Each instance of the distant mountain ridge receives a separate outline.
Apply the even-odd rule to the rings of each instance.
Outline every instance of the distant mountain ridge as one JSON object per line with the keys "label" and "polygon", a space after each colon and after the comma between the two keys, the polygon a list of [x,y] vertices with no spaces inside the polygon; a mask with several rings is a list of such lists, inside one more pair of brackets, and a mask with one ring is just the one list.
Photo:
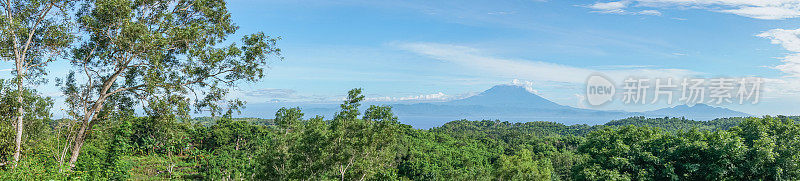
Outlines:
{"label": "distant mountain ridge", "polygon": [[680,105],[668,108],[657,109],[657,110],[642,112],[646,115],[653,116],[669,116],[674,117],[685,116],[683,117],[701,118],[704,120],[725,117],[748,117],[753,115],[721,107],[716,107],[705,104],[697,104],[693,106],[684,105]]}
{"label": "distant mountain ridge", "polygon": [[[417,103],[411,104],[389,104],[393,107],[393,111],[398,117],[400,122],[410,125],[416,128],[425,129],[440,126],[451,121],[464,119],[471,120],[496,120],[516,122],[549,121],[569,125],[581,124],[596,125],[604,124],[612,120],[618,120],[631,117],[640,116],[651,118],[675,117],[701,121],[711,120],[716,118],[737,117],[747,117],[749,114],[720,107],[716,107],[703,104],[699,104],[692,106],[681,105],[649,111],[639,112],[630,112],[618,110],[597,110],[578,108],[558,104],[529,91],[525,87],[513,85],[496,85],[476,95],[461,99],[444,102]],[[320,115],[330,119],[340,109],[337,102],[322,104],[310,104],[280,103],[253,105],[248,105],[249,109],[262,111],[248,111],[244,116],[269,118],[274,116],[274,112],[283,107],[301,107],[306,116]],[[385,105],[387,102],[365,102],[364,105]]]}
{"label": "distant mountain ridge", "polygon": [[476,95],[462,99],[436,103],[398,104],[392,105],[395,112],[401,120],[407,122],[416,127],[427,128],[441,125],[449,121],[463,119],[475,120],[490,119],[496,119],[515,122],[542,121],[551,121],[569,125],[574,124],[585,124],[596,125],[603,124],[609,121],[635,116],[654,117],[682,117],[695,120],[709,120],[726,117],[747,117],[749,114],[720,107],[715,107],[704,104],[699,104],[692,106],[683,105],[643,112],[607,111],[576,108],[555,103],[527,90],[525,87],[513,85],[497,85]]}

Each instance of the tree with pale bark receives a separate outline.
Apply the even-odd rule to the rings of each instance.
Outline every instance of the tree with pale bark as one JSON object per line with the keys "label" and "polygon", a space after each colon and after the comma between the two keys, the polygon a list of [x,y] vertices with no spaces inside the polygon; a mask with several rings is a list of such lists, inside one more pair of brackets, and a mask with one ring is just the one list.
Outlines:
{"label": "tree with pale bark", "polygon": [[[145,114],[165,119],[176,118],[188,118],[190,112],[209,112],[213,115],[231,114],[245,103],[237,99],[230,100],[226,98],[227,93],[241,82],[255,82],[263,78],[268,60],[281,59],[280,52],[276,45],[277,39],[260,33],[241,36],[241,43],[228,43],[227,38],[235,33],[238,28],[232,21],[225,2],[221,0],[158,0],[154,1],[132,0],[96,0],[85,3],[78,12],[77,21],[79,32],[84,38],[79,46],[73,49],[71,60],[74,69],[66,78],[62,86],[69,108],[69,115],[77,120],[80,125],[74,137],[69,164],[73,167],[79,156],[87,135],[91,134],[93,124],[108,118],[109,113],[121,108],[139,107]],[[119,100],[132,100],[136,105],[129,104]]]}
{"label": "tree with pale bark", "polygon": [[[69,18],[74,2],[69,0],[6,0],[0,3],[0,12],[2,16],[0,20],[0,48],[0,58],[6,61],[14,62],[14,67],[12,72],[15,76],[13,82],[16,87],[16,104],[21,105],[25,104],[23,95],[28,86],[38,84],[46,81],[41,77],[46,74],[45,66],[63,54],[75,37],[72,33],[73,21]],[[15,150],[13,156],[14,166],[19,161],[22,148],[25,112],[24,106],[17,106],[14,115],[14,121],[12,125],[16,131],[15,136]]]}

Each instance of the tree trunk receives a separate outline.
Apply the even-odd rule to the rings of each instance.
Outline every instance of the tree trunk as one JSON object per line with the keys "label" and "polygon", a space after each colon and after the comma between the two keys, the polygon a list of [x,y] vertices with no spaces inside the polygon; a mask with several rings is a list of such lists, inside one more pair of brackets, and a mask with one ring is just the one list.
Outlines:
{"label": "tree trunk", "polygon": [[23,116],[24,112],[23,101],[23,90],[24,92],[23,83],[23,76],[24,72],[22,70],[22,62],[18,61],[16,62],[17,80],[17,93],[16,97],[17,105],[16,129],[15,142],[15,151],[13,156],[14,162],[13,167],[15,168],[20,158],[21,150],[22,136],[24,128]]}
{"label": "tree trunk", "polygon": [[17,163],[18,162],[20,157],[21,151],[22,136],[24,127],[23,120],[23,116],[24,110],[22,106],[22,99],[21,95],[18,95],[17,99],[18,103],[17,113],[18,115],[16,121],[16,125],[15,146],[15,152],[13,157],[14,159],[14,167],[16,167]]}
{"label": "tree trunk", "polygon": [[[71,136],[71,133],[68,133],[67,137],[66,137],[67,139],[62,150],[59,160],[59,172],[63,171],[63,162],[69,147],[70,144],[71,146],[72,139],[70,139],[75,137]],[[68,124],[67,128],[71,128],[71,124]]]}
{"label": "tree trunk", "polygon": [[75,136],[74,143],[71,154],[69,163],[70,169],[74,168],[82,147],[85,141],[85,138],[88,130],[90,130],[94,122],[97,117],[97,113],[99,113],[103,106],[104,102],[108,95],[104,95],[100,97],[94,105],[93,103],[92,109],[84,115],[84,118],[82,122],[81,127]]}
{"label": "tree trunk", "polygon": [[87,120],[84,120],[78,132],[75,136],[74,143],[74,145],[72,149],[69,163],[70,169],[74,168],[79,155],[83,144],[84,144],[86,131],[87,131],[89,124]]}

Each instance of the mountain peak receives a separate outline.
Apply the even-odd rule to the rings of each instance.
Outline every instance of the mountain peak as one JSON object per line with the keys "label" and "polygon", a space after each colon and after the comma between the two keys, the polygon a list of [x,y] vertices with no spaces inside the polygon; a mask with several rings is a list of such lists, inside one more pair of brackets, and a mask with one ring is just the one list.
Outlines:
{"label": "mountain peak", "polygon": [[714,107],[703,103],[698,103],[700,104],[696,104],[691,107],[703,108],[708,107]]}
{"label": "mountain peak", "polygon": [[485,91],[480,94],[487,94],[506,93],[527,94],[536,94],[532,90],[523,86],[517,85],[502,84],[500,85],[496,85]]}
{"label": "mountain peak", "polygon": [[525,86],[503,84],[494,86],[487,90],[480,93],[480,94],[463,99],[448,102],[445,104],[466,105],[480,105],[485,106],[508,107],[540,108],[561,108],[562,106],[537,95],[528,88],[524,87]]}

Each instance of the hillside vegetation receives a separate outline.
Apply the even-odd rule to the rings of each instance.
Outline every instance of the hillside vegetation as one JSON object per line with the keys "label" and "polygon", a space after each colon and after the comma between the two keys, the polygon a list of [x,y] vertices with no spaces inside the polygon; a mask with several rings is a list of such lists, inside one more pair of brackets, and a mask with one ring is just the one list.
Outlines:
{"label": "hillside vegetation", "polygon": [[[193,119],[189,122],[155,117],[113,116],[98,123],[87,141],[86,150],[73,171],[68,171],[54,160],[65,142],[61,126],[67,119],[56,120],[42,119],[43,126],[29,128],[41,129],[35,140],[29,139],[25,146],[39,148],[24,150],[25,157],[16,170],[4,165],[0,177],[5,180],[88,179],[112,179],[158,180],[163,179],[238,180],[674,180],[800,180],[800,151],[800,130],[795,117],[731,118],[708,121],[694,121],[681,118],[653,118],[635,117],[612,121],[604,125],[566,125],[549,122],[513,123],[487,120],[479,121],[456,120],[430,130],[421,130],[399,123],[388,106],[371,106],[360,111],[361,91],[355,88],[341,106],[342,110],[332,118],[314,117],[308,120],[299,108],[285,108],[278,111],[272,120],[250,118],[206,117]],[[2,153],[7,155],[11,150],[7,149]]]}
{"label": "hillside vegetation", "polygon": [[[259,125],[266,126],[275,125],[274,120],[274,119],[251,118],[226,118],[231,120],[232,121],[241,121],[246,122],[253,125]],[[220,117],[195,117],[197,118],[190,119],[189,123],[193,124],[197,124],[208,127],[216,124],[216,122],[224,118]]]}

